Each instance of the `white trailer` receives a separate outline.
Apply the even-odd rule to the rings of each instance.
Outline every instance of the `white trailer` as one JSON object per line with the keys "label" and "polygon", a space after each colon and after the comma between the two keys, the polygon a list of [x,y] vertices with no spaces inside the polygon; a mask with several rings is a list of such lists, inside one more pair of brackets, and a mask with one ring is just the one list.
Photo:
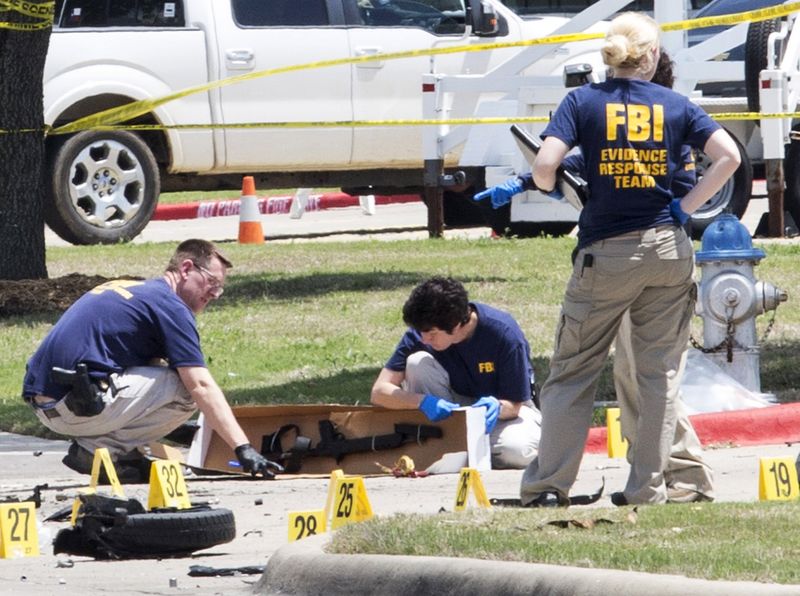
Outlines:
{"label": "white trailer", "polygon": [[[739,145],[743,163],[728,183],[693,217],[693,230],[699,235],[722,211],[742,216],[750,200],[754,167],[760,173],[764,160],[782,160],[783,143],[788,142],[792,119],[730,119],[730,114],[760,110],[764,112],[794,112],[797,92],[792,85],[796,78],[798,45],[791,34],[795,15],[751,23],[746,20],[690,46],[686,29],[663,33],[663,45],[675,61],[676,91],[686,94],[713,115],[717,115]],[[542,130],[548,117],[568,91],[560,71],[543,74],[542,64],[569,53],[570,60],[559,64],[591,63],[595,77],[602,79],[606,75],[598,54],[599,40],[528,46],[484,74],[476,75],[430,73],[424,76],[423,112],[426,119],[441,119],[439,127],[427,126],[424,147],[426,163],[426,199],[434,212],[443,184],[458,184],[458,177],[442,176],[442,167],[453,153],[459,154],[459,168],[485,167],[485,185],[489,187],[530,168],[518,150],[508,130],[510,124],[447,124],[453,114],[464,114],[464,104],[474,105],[473,118],[531,119],[526,126],[534,135]],[[513,198],[508,223],[511,233],[563,233],[574,227],[578,212],[566,203],[560,204],[533,190]],[[627,0],[600,0],[570,19],[550,35],[555,36],[603,30],[603,23],[631,3]],[[688,20],[690,13],[689,1],[654,0],[654,18],[662,24]],[[709,96],[702,90],[724,81],[740,82],[741,96]],[[480,10],[495,10],[500,19],[520,18],[501,3],[483,3]],[[793,184],[787,195],[787,206],[794,208],[800,195],[800,184],[787,174]],[[744,60],[719,60],[739,45],[745,47]],[[760,79],[773,85],[745,85],[747,77],[766,68]],[[700,175],[709,163],[702,154],[697,156]],[[434,213],[429,218],[432,234],[441,217]],[[794,142],[789,155],[800,156]],[[787,165],[790,175],[800,167]],[[776,52],[784,58],[777,66]],[[576,45],[583,45],[583,51],[575,50]]]}

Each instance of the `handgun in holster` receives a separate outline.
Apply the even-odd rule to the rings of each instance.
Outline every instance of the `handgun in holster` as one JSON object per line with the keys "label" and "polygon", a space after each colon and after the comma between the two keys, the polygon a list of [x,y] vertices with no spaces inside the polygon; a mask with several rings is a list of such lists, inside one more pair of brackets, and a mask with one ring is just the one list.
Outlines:
{"label": "handgun in holster", "polygon": [[91,378],[85,363],[78,363],[73,371],[57,367],[53,367],[51,371],[51,381],[56,384],[71,386],[71,391],[65,396],[65,404],[70,411],[77,416],[84,417],[94,416],[102,412],[105,406],[103,399],[104,392]]}

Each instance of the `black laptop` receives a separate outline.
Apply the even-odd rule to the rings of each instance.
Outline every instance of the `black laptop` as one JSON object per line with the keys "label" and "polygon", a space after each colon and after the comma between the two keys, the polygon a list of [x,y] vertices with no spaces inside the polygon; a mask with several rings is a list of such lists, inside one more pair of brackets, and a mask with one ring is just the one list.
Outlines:
{"label": "black laptop", "polygon": [[[579,176],[568,171],[560,166],[557,172],[557,183],[567,202],[577,209],[582,209],[589,195],[587,182]],[[516,124],[511,126],[510,130],[525,158],[532,165],[535,158],[541,146],[541,142],[536,138]]]}

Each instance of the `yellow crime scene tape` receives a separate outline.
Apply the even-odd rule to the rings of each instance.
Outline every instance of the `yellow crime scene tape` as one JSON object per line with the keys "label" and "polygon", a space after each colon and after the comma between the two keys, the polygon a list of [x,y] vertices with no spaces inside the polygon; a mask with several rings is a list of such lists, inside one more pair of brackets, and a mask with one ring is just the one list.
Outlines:
{"label": "yellow crime scene tape", "polygon": [[[100,125],[92,128],[92,130],[112,131],[117,130],[140,131],[149,131],[169,129],[174,130],[235,129],[262,128],[291,129],[297,128],[378,127],[449,125],[452,126],[478,124],[490,125],[532,123],[545,123],[549,121],[549,116],[530,116],[528,117],[503,117],[457,118],[431,120],[425,119],[383,120],[312,121],[274,122],[215,124],[193,124],[171,125],[149,124],[121,125]],[[721,121],[800,118],[800,112],[780,113],[737,112],[709,114],[712,119]]]}
{"label": "yellow crime scene tape", "polygon": [[[55,128],[46,127],[45,132],[50,135],[69,134],[86,130],[118,130],[206,129],[345,127],[492,124],[546,122],[548,117],[463,118],[437,120],[386,120],[319,122],[272,122],[229,124],[177,125],[119,125],[121,123],[147,113],[166,103],[195,94],[264,77],[299,71],[376,61],[394,60],[407,58],[494,50],[541,45],[559,45],[603,38],[605,33],[572,33],[508,42],[419,49],[318,61],[263,70],[227,78],[184,89],[158,98],[137,101],[96,113]],[[800,11],[800,2],[793,2],[784,5],[718,16],[672,22],[661,25],[662,31],[674,31],[760,21],[778,18]],[[720,113],[710,115],[717,120],[751,120],[796,117],[798,112],[782,114],[751,113]],[[0,0],[0,6],[29,4],[18,0]]]}
{"label": "yellow crime scene tape", "polygon": [[37,22],[29,23],[25,23],[5,21],[0,21],[0,29],[20,31],[33,31],[45,29],[52,26],[53,22],[55,3],[54,1],[39,3],[33,3],[21,0],[0,0],[0,12],[12,12],[40,20]]}

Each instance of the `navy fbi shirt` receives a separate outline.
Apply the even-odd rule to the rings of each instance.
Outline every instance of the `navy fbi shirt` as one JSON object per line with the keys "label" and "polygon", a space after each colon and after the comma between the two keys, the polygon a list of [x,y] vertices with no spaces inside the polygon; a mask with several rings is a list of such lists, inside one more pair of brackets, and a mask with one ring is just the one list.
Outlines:
{"label": "navy fbi shirt", "polygon": [[156,358],[166,359],[172,368],[197,366],[205,367],[194,315],[162,277],[145,281],[115,280],[96,287],[85,294],[64,313],[28,362],[23,389],[25,396],[43,395],[60,400],[70,388],[50,382],[50,372],[53,366],[73,370],[78,363],[85,363],[96,378],[112,372],[120,373],[128,367],[149,365]]}
{"label": "navy fbi shirt", "polygon": [[581,212],[579,223],[579,247],[628,232],[665,224],[675,224],[669,213],[674,178],[685,166],[684,145],[702,150],[711,135],[720,128],[703,110],[678,93],[648,81],[615,78],[603,83],[585,85],[568,93],[541,135],[558,137],[570,147],[580,145],[585,161],[587,181],[591,190],[591,199]]}
{"label": "navy fbi shirt", "polygon": [[515,402],[523,402],[531,399],[532,370],[529,345],[517,322],[507,313],[481,303],[470,303],[479,317],[473,336],[442,351],[437,351],[422,342],[420,334],[410,328],[401,339],[385,368],[395,371],[405,371],[407,357],[414,352],[425,351],[433,355],[449,374],[451,388],[460,395],[476,399],[487,395]]}

